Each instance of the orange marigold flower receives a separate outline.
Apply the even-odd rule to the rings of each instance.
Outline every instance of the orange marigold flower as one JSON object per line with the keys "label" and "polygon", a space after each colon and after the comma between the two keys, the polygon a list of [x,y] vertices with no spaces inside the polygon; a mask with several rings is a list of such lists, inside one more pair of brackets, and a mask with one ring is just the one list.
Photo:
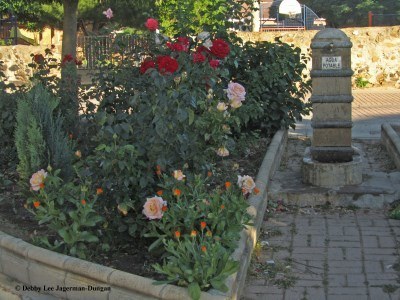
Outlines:
{"label": "orange marigold flower", "polygon": [[159,196],[162,196],[163,194],[163,190],[159,190],[155,193]]}
{"label": "orange marigold flower", "polygon": [[258,195],[260,192],[260,190],[256,187],[255,186],[254,190],[253,190],[255,195]]}
{"label": "orange marigold flower", "polygon": [[210,177],[214,174],[210,171],[208,171],[207,174],[208,177]]}
{"label": "orange marigold flower", "polygon": [[40,183],[39,185],[40,189],[44,189],[45,185],[44,183]]}
{"label": "orange marigold flower", "polygon": [[223,204],[219,207],[222,209],[226,208],[225,207],[225,205]]}
{"label": "orange marigold flower", "polygon": [[165,204],[162,208],[162,211],[165,212],[169,209],[167,207]]}
{"label": "orange marigold flower", "polygon": [[96,189],[96,194],[99,195],[103,193],[103,189],[100,187]]}
{"label": "orange marigold flower", "polygon": [[206,233],[207,238],[208,237],[211,237],[212,235],[212,233],[209,229]]}
{"label": "orange marigold flower", "polygon": [[192,230],[190,236],[192,237],[196,237],[197,233],[197,231],[196,230]]}
{"label": "orange marigold flower", "polygon": [[202,245],[204,246],[201,246],[201,250],[202,252],[206,252],[207,250],[206,246]]}
{"label": "orange marigold flower", "polygon": [[158,165],[156,167],[156,173],[159,177],[161,174],[161,167],[162,166]]}
{"label": "orange marigold flower", "polygon": [[40,202],[38,201],[34,201],[36,202],[33,202],[34,207],[37,208],[40,206]]}
{"label": "orange marigold flower", "polygon": [[86,205],[86,200],[84,199],[82,199],[81,202],[82,205]]}
{"label": "orange marigold flower", "polygon": [[177,239],[179,239],[181,235],[180,231],[175,231],[175,233],[174,234]]}
{"label": "orange marigold flower", "polygon": [[180,196],[181,194],[181,190],[177,189],[174,189],[173,191],[173,195],[176,196]]}
{"label": "orange marigold flower", "polygon": [[225,187],[226,189],[230,188],[231,184],[232,183],[228,181],[226,182],[225,183]]}
{"label": "orange marigold flower", "polygon": [[201,220],[200,225],[201,229],[204,229],[206,226],[207,225],[206,222],[202,221]]}

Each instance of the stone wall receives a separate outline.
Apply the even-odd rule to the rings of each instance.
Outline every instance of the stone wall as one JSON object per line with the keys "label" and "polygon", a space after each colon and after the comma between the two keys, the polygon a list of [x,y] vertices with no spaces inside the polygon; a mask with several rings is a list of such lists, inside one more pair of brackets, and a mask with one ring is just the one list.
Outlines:
{"label": "stone wall", "polygon": [[[27,65],[32,62],[31,54],[40,54],[44,55],[46,46],[32,46],[19,45],[15,46],[0,46],[0,61],[3,61],[0,65],[0,69],[5,75],[6,83],[13,83],[18,86],[25,84],[29,81],[29,77],[32,76],[32,69]],[[61,55],[57,50],[54,54],[54,57],[59,59]],[[57,73],[56,69],[53,70]]]}
{"label": "stone wall", "polygon": [[[353,85],[355,86],[356,78],[365,78],[370,83],[369,86],[391,85],[400,88],[400,26],[395,26],[391,27],[376,27],[350,28],[342,29],[349,37],[353,43],[352,54],[352,68],[355,72],[355,76],[353,76]],[[44,53],[45,46],[27,46],[20,45],[16,46],[0,46],[0,61],[3,61],[2,71],[6,74],[7,81],[19,84],[27,81],[32,71],[27,65],[31,62],[30,53]],[[284,42],[300,47],[303,53],[310,55],[310,46],[311,40],[317,31],[289,31],[287,32],[243,32],[238,34],[245,40],[258,41],[273,41],[278,37]],[[58,47],[54,57],[60,58]],[[308,62],[308,72],[311,68],[311,61]]]}
{"label": "stone wall", "polygon": [[[348,28],[342,29],[351,40],[353,44],[352,53],[352,69],[356,72],[352,79],[354,87],[357,78],[364,78],[369,81],[369,86],[391,85],[400,88],[400,26],[394,26],[392,27],[372,27]],[[309,30],[311,31],[259,32],[243,32],[238,34],[245,40],[256,41],[273,41],[279,37],[282,42],[289,43],[301,48],[302,52],[310,57],[310,48],[311,40],[315,35],[317,31]],[[307,70],[311,70],[311,61],[309,61]]]}

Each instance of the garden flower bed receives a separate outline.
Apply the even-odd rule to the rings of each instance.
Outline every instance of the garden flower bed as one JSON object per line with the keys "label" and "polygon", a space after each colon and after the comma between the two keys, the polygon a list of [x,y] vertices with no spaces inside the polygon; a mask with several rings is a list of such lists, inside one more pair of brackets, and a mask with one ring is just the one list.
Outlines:
{"label": "garden flower bed", "polygon": [[[252,250],[267,202],[266,189],[269,178],[278,163],[287,133],[279,129],[294,126],[295,121],[308,112],[308,105],[302,100],[311,86],[302,80],[305,58],[300,55],[300,50],[280,43],[244,43],[225,30],[214,32],[187,33],[170,38],[158,33],[158,20],[148,19],[145,43],[130,53],[125,52],[124,39],[113,36],[112,55],[98,62],[99,71],[88,89],[79,85],[75,67],[81,62],[67,54],[59,65],[48,50],[40,59],[32,53],[32,67],[35,71],[35,84],[28,89],[14,90],[17,106],[7,94],[5,100],[14,109],[9,116],[14,122],[5,131],[15,148],[6,143],[9,155],[16,151],[18,156],[9,164],[0,161],[4,174],[14,174],[10,180],[0,172],[0,182],[15,184],[9,189],[0,186],[0,191],[16,191],[20,197],[17,202],[8,203],[8,209],[25,208],[20,216],[31,212],[30,220],[35,220],[34,230],[26,240],[47,250],[7,236],[2,237],[2,271],[35,289],[45,282],[41,291],[68,298],[163,298],[168,299],[233,298],[240,294]],[[255,183],[254,178],[258,166],[249,164],[248,160],[261,161],[265,150],[258,152],[273,137]],[[61,67],[61,80],[49,76],[50,68]],[[126,250],[126,260],[120,259]],[[143,269],[135,267],[144,262]]]}
{"label": "garden flower bed", "polygon": [[[187,289],[167,284],[159,285],[154,285],[154,280],[110,268],[34,246],[20,239],[1,233],[0,238],[0,272],[16,279],[26,286],[40,292],[68,299],[186,299],[190,299]],[[257,240],[257,233],[262,222],[267,202],[267,185],[270,178],[279,165],[281,156],[286,145],[287,131],[281,129],[275,135],[270,145],[259,170],[256,181],[256,186],[260,189],[260,193],[249,198],[249,212],[252,217],[253,224],[242,231],[239,246],[232,255],[232,259],[240,261],[239,270],[227,279],[228,292],[224,293],[216,290],[201,293],[201,299],[234,299],[239,297],[244,284],[252,250]]]}

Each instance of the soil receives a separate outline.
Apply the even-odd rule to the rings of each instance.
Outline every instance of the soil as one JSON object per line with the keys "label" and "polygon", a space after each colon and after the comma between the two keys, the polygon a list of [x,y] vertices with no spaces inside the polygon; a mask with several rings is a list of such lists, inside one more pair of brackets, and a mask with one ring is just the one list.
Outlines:
{"label": "soil", "polygon": [[[29,211],[24,208],[25,201],[18,192],[17,179],[17,174],[15,170],[0,170],[11,183],[4,186],[0,177],[0,231],[21,239],[30,243],[35,236],[50,236],[46,226],[38,225],[33,216]],[[160,275],[156,273],[152,267],[154,263],[161,263],[161,259],[149,253],[147,249],[151,242],[150,240],[132,240],[122,245],[113,245],[112,250],[107,253],[96,252],[96,256],[88,258],[88,260],[106,266],[137,275],[157,279],[161,279]],[[215,175],[223,183],[227,178],[231,177],[233,171],[238,174],[247,175],[254,177],[255,179],[267,149],[270,139],[264,138],[260,138],[243,146],[242,156],[222,160],[217,167],[217,171]]]}

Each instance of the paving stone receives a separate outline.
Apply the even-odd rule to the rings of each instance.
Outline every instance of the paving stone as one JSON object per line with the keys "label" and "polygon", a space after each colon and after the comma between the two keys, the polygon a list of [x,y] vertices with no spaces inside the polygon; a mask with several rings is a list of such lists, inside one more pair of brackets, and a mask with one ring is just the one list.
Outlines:
{"label": "paving stone", "polygon": [[385,263],[383,264],[393,264],[395,263],[397,259],[396,256],[390,255],[369,254],[365,254],[364,256],[366,261],[381,261]]}
{"label": "paving stone", "polygon": [[365,271],[368,273],[378,273],[383,272],[382,267],[382,266],[381,262],[377,261],[365,261],[364,265],[365,267]]}
{"label": "paving stone", "polygon": [[341,295],[339,296],[346,295],[367,295],[367,288],[365,287],[328,287],[328,294],[329,296],[336,295],[336,296]]}
{"label": "paving stone", "polygon": [[349,287],[358,287],[365,286],[367,285],[365,275],[363,274],[348,274],[347,277],[347,283]]}
{"label": "paving stone", "polygon": [[285,295],[284,299],[287,300],[298,300],[302,298],[305,294],[306,288],[290,288],[285,291]]}
{"label": "paving stone", "polygon": [[395,248],[397,244],[394,238],[392,237],[388,237],[378,236],[377,239],[378,237],[379,244],[381,248]]}
{"label": "paving stone", "polygon": [[379,228],[381,227],[378,227],[374,229],[366,229],[362,228],[361,230],[362,236],[388,236],[388,237],[392,236],[391,232],[388,230],[384,230]]}
{"label": "paving stone", "polygon": [[328,249],[328,261],[337,260],[342,261],[344,258],[344,254],[341,248],[331,248],[331,245]]}
{"label": "paving stone", "polygon": [[324,300],[325,298],[325,292],[323,288],[318,288],[308,287],[306,288],[307,294],[307,299],[311,300],[316,299]]}
{"label": "paving stone", "polygon": [[324,254],[325,250],[324,248],[320,248],[304,247],[298,247],[294,248],[292,253],[293,255],[300,254]]}
{"label": "paving stone", "polygon": [[359,234],[357,235],[345,235],[347,236],[341,235],[329,235],[328,240],[329,238],[329,242],[338,241],[345,241],[356,242],[360,242],[360,236]]}
{"label": "paving stone", "polygon": [[398,278],[398,274],[394,273],[367,273],[367,276],[368,280],[396,280]]}
{"label": "paving stone", "polygon": [[370,298],[372,299],[387,300],[391,300],[391,299],[388,293],[383,292],[382,288],[378,288],[370,287],[369,290],[370,294]]}
{"label": "paving stone", "polygon": [[363,246],[366,248],[376,248],[380,247],[379,243],[378,242],[378,237],[376,236],[364,236],[363,239]]}
{"label": "paving stone", "polygon": [[368,298],[367,294],[363,295],[346,295],[328,294],[327,300],[364,300],[368,299]]}
{"label": "paving stone", "polygon": [[255,285],[250,285],[252,286],[247,286],[244,291],[244,295],[248,293],[263,294],[279,294],[283,295],[283,290],[276,288],[278,287],[273,286],[269,286],[267,285],[263,286]]}
{"label": "paving stone", "polygon": [[329,267],[329,274],[360,274],[362,271],[362,267],[348,267],[346,266],[346,262],[344,262],[343,267]]}
{"label": "paving stone", "polygon": [[354,248],[359,248],[361,246],[360,242],[356,241],[330,241],[329,243],[329,247],[337,247]]}
{"label": "paving stone", "polygon": [[283,295],[271,294],[266,295],[266,294],[248,293],[249,294],[245,294],[240,298],[243,300],[267,300],[265,299],[272,300],[283,300]]}
{"label": "paving stone", "polygon": [[329,287],[343,287],[347,285],[346,279],[346,275],[344,274],[337,274],[335,275],[328,275],[327,279]]}
{"label": "paving stone", "polygon": [[346,248],[345,251],[345,256],[346,260],[361,260],[362,256],[361,248]]}
{"label": "paving stone", "polygon": [[359,237],[359,232],[358,228],[354,226],[350,227],[349,226],[345,226],[344,228],[343,226],[343,231],[345,236],[355,236]]}
{"label": "paving stone", "polygon": [[295,287],[313,287],[317,288],[321,287],[322,289],[323,285],[323,281],[321,280],[307,280],[298,279],[295,283]]}
{"label": "paving stone", "polygon": [[362,268],[362,262],[361,260],[355,261],[357,260],[351,261],[347,261],[342,260],[338,261],[328,261],[328,263],[329,267],[340,268],[346,267],[349,268]]}

